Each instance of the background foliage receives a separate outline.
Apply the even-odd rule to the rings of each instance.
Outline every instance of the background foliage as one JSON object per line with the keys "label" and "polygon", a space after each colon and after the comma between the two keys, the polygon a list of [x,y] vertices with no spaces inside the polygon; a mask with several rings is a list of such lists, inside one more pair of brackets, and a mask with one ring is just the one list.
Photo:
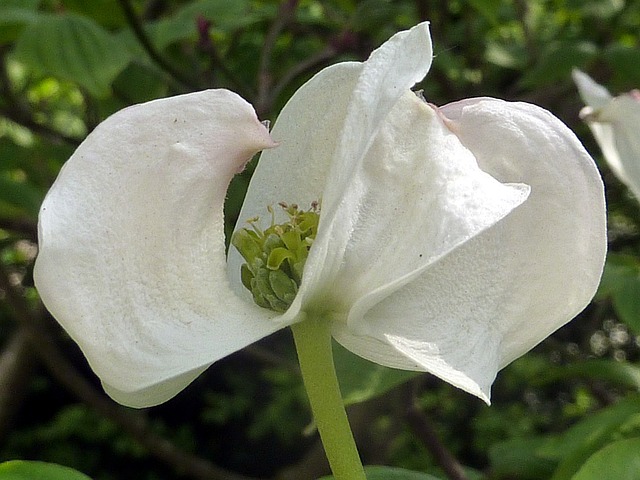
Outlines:
{"label": "background foliage", "polygon": [[[308,412],[289,333],[283,331],[214,365],[189,388],[167,404],[145,411],[130,411],[108,400],[76,347],[45,312],[34,289],[31,270],[36,251],[38,206],[62,165],[82,139],[107,115],[129,104],[203,88],[224,87],[239,92],[254,105],[262,119],[274,119],[285,101],[304,81],[328,63],[363,58],[392,34],[427,18],[431,23],[436,54],[433,69],[420,87],[430,103],[441,104],[478,94],[534,102],[552,111],[576,131],[599,164],[606,183],[609,208],[610,252],[601,288],[594,302],[574,321],[500,373],[494,388],[491,408],[433,377],[409,375],[375,366],[337,349],[338,367],[354,430],[365,462],[424,472],[415,479],[639,479],[640,471],[640,205],[609,172],[592,137],[577,116],[581,105],[569,74],[573,67],[582,68],[616,94],[640,86],[640,0],[459,0],[432,2],[425,0],[91,0],[1,0],[0,5],[0,460],[21,459],[53,462],[72,467],[96,480],[245,479],[313,479],[328,473]],[[251,168],[233,181],[227,207],[230,228],[234,224]],[[20,464],[4,465],[0,479],[19,478]],[[415,478],[373,469],[370,478]]]}

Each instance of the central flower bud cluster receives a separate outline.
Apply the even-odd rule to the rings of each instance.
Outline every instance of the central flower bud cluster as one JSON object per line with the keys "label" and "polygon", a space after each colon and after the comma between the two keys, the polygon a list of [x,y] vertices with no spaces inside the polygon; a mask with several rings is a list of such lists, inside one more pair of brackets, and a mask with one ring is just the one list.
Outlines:
{"label": "central flower bud cluster", "polygon": [[272,207],[266,207],[272,217],[270,226],[263,231],[257,224],[257,217],[248,221],[251,228],[241,228],[232,235],[231,242],[246,261],[241,267],[241,282],[252,294],[256,305],[279,312],[285,312],[294,300],[301,282],[304,265],[318,228],[320,210],[318,202],[313,202],[310,209],[306,211],[300,210],[297,205],[279,204],[289,218],[288,222],[275,224],[275,213]]}

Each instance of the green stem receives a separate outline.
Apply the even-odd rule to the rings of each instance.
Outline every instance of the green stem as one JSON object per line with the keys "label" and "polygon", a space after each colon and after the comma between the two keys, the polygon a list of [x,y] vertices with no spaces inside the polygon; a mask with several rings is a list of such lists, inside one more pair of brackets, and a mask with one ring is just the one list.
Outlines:
{"label": "green stem", "polygon": [[335,480],[366,480],[364,471],[347,418],[338,383],[333,360],[330,327],[330,322],[321,318],[309,318],[292,326],[293,333],[304,383],[318,430]]}

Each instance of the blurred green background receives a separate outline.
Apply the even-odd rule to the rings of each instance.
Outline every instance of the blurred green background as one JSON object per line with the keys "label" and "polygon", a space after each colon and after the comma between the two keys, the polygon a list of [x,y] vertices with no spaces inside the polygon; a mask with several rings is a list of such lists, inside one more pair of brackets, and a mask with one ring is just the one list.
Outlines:
{"label": "blurred green background", "polygon": [[[308,410],[289,332],[281,332],[214,365],[190,387],[165,405],[144,411],[132,411],[109,401],[77,348],[44,310],[33,287],[32,266],[37,250],[37,214],[41,200],[67,158],[87,134],[110,113],[133,103],[204,88],[223,87],[238,92],[254,105],[261,119],[274,120],[287,99],[305,80],[326,65],[345,60],[362,60],[393,33],[430,19],[435,51],[434,67],[420,86],[427,100],[439,105],[474,95],[533,102],[552,111],[576,132],[600,166],[607,187],[610,251],[601,288],[594,302],[575,320],[499,374],[490,406],[428,375],[410,375],[369,364],[340,349],[336,351],[338,369],[361,454],[366,464],[386,464],[428,473],[442,479],[640,479],[640,467],[631,464],[640,454],[640,204],[607,169],[597,145],[577,115],[582,105],[569,75],[573,66],[584,70],[616,94],[640,87],[640,0],[478,0],[441,2],[424,0],[290,0],[283,2],[264,0],[0,0],[0,460],[25,459],[54,462],[76,468],[96,480],[249,479],[307,480],[329,473]],[[226,208],[230,229],[235,223],[252,167],[233,181]]]}

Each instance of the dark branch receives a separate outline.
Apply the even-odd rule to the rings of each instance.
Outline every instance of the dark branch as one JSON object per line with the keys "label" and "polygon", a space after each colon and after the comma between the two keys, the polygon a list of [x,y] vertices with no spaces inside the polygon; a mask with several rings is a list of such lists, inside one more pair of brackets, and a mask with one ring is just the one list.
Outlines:
{"label": "dark branch", "polygon": [[271,91],[270,98],[270,103],[276,100],[285,88],[295,79],[301,75],[328,61],[336,55],[337,49],[330,45],[325,48],[316,54],[297,64],[285,73]]}
{"label": "dark branch", "polygon": [[144,30],[143,26],[136,15],[132,6],[130,0],[118,0],[129,25],[132,29],[136,37],[151,59],[163,70],[184,87],[190,90],[198,90],[202,87],[191,78],[184,74],[164,59],[152,43],[150,39]]}
{"label": "dark branch", "polygon": [[416,401],[415,392],[411,388],[406,411],[406,418],[408,425],[416,436],[425,446],[443,469],[450,480],[469,480],[463,467],[455,457],[440,440],[437,433]]}
{"label": "dark branch", "polygon": [[5,230],[5,231],[20,235],[21,238],[25,238],[33,241],[37,241],[37,226],[35,222],[28,219],[10,218],[0,218],[0,230]]}
{"label": "dark branch", "polygon": [[0,357],[0,441],[4,438],[10,427],[15,413],[20,408],[30,380],[34,364],[28,333],[24,327],[19,327],[14,333],[5,346]]}
{"label": "dark branch", "polygon": [[215,45],[211,39],[209,34],[210,22],[200,16],[197,21],[199,36],[199,46],[202,52],[209,57],[212,72],[215,76],[215,69],[223,74],[233,86],[234,90],[248,101],[252,101],[255,96],[255,92],[237,75],[227,66]]}
{"label": "dark branch", "polygon": [[46,125],[38,123],[26,112],[21,109],[8,109],[4,108],[0,110],[0,115],[15,123],[24,127],[35,133],[43,136],[54,142],[62,142],[74,147],[80,146],[81,140],[77,138],[69,136]]}
{"label": "dark branch", "polygon": [[276,17],[268,31],[260,55],[258,77],[258,97],[256,100],[256,109],[259,115],[263,114],[269,110],[272,97],[269,92],[272,82],[272,76],[270,71],[272,52],[279,35],[284,28],[294,17],[298,2],[298,0],[287,0],[281,4]]}

